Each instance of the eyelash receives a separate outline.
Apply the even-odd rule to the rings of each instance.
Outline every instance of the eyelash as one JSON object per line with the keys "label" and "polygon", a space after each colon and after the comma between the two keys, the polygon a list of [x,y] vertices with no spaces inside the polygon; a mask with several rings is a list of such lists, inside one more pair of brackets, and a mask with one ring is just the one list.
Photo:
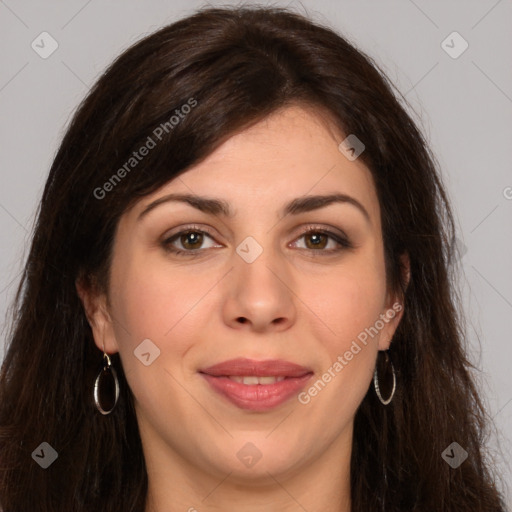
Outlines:
{"label": "eyelash", "polygon": [[[317,250],[313,249],[301,249],[316,253],[325,253],[319,256],[328,256],[354,247],[348,239],[334,233],[325,229],[314,226],[310,226],[297,237],[296,240],[313,233],[325,235],[334,240],[340,247],[328,250],[322,249]],[[171,245],[174,240],[185,234],[196,233],[206,234],[213,239],[213,235],[207,230],[199,228],[195,226],[190,226],[162,241],[161,244],[165,251],[178,256],[193,257],[199,256],[204,249],[186,250],[176,249]]]}

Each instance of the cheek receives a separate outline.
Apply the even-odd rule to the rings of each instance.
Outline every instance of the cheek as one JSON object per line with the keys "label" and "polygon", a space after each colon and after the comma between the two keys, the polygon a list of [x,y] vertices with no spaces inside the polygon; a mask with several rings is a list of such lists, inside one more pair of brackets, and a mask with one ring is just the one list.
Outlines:
{"label": "cheek", "polygon": [[149,339],[160,351],[159,357],[151,364],[151,368],[165,367],[171,371],[177,370],[181,366],[181,372],[185,373],[190,370],[186,367],[188,361],[186,353],[205,338],[205,325],[215,314],[218,318],[220,305],[217,301],[214,305],[215,287],[219,280],[219,273],[204,265],[193,268],[169,263],[160,255],[139,254],[135,249],[130,253],[128,249],[117,261],[112,277],[113,310],[119,325],[115,332],[120,354],[127,372],[135,371],[134,378],[142,368],[134,353],[144,340]]}
{"label": "cheek", "polygon": [[301,288],[300,296],[308,307],[308,316],[315,327],[319,339],[323,339],[328,348],[331,355],[338,354],[363,332],[375,324],[383,310],[386,292],[385,279],[380,266],[374,263],[362,261],[346,267],[338,269],[320,279],[305,279]]}
{"label": "cheek", "polygon": [[[369,388],[372,378],[379,334],[372,330],[381,313],[385,294],[384,279],[377,266],[366,265],[363,271],[357,270],[355,264],[350,270],[337,272],[330,281],[325,280],[324,294],[310,283],[308,290],[315,303],[311,308],[319,317],[308,315],[313,323],[313,336],[316,340],[316,346],[311,346],[310,354],[316,354],[319,362],[317,378],[297,397],[313,423],[322,430],[325,437],[335,436],[350,423]],[[311,443],[318,442],[314,438],[310,438]]]}
{"label": "cheek", "polygon": [[178,328],[181,322],[208,289],[207,283],[191,278],[190,272],[181,272],[177,269],[153,264],[147,261],[142,264],[132,264],[118,281],[115,294],[115,310],[122,319],[134,342],[147,338],[161,340],[171,337],[174,329]]}
{"label": "cheek", "polygon": [[[120,261],[116,268],[117,276],[112,275],[112,302],[115,319],[115,333],[123,368],[131,389],[138,403],[148,410],[159,411],[159,404],[155,402],[156,398],[172,403],[177,402],[181,387],[176,385],[174,376],[184,361],[186,353],[193,345],[201,325],[195,312],[201,310],[199,301],[214,283],[213,275],[208,278],[212,283],[207,282],[203,279],[191,279],[190,272],[183,272],[147,259],[143,263],[135,258],[131,261]],[[151,359],[155,353],[159,355],[146,367],[137,355],[149,351]],[[149,347],[143,350],[138,347]]]}

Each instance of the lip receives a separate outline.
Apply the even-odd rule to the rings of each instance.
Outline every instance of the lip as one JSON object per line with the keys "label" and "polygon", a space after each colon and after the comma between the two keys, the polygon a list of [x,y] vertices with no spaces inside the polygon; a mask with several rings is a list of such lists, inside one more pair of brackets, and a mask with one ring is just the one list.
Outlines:
{"label": "lip", "polygon": [[301,377],[313,371],[311,369],[282,359],[276,359],[260,361],[244,358],[236,358],[216,364],[207,368],[199,370],[202,373],[216,377],[227,376],[272,376]]}
{"label": "lip", "polygon": [[[268,411],[282,404],[298,393],[306,384],[314,373],[308,368],[282,360],[257,361],[249,359],[240,358],[223,362],[199,371],[200,375],[208,382],[212,389],[227,399],[233,404],[242,409],[260,412]],[[263,384],[248,385],[231,380],[228,376],[285,376],[284,380],[270,384]]]}

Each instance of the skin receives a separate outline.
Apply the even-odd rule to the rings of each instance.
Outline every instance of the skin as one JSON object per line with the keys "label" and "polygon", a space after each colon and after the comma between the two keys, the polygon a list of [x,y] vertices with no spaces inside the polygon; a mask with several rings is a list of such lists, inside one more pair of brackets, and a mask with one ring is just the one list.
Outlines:
{"label": "skin", "polygon": [[[310,109],[292,105],[228,139],[213,154],[138,203],[121,217],[114,243],[109,296],[79,289],[98,348],[110,354],[118,352],[134,398],[149,481],[146,512],[207,511],[350,511],[350,459],[355,413],[371,384],[378,350],[387,350],[404,310],[394,315],[345,366],[305,405],[294,398],[266,413],[241,410],[210,389],[197,370],[231,358],[247,357],[259,360],[281,358],[311,368],[315,374],[309,382],[306,391],[351,347],[352,342],[402,298],[386,289],[383,245],[379,204],[371,174],[359,158],[350,162],[337,148],[345,137]],[[354,205],[337,203],[312,211],[280,218],[282,205],[305,194],[346,193],[359,201],[369,213],[369,222]],[[172,192],[225,199],[236,214],[230,218],[204,213],[185,203],[167,202],[155,207],[138,221],[138,216],[152,202]],[[201,253],[196,257],[174,255],[163,248],[161,242],[191,224],[212,229],[200,242],[185,236],[174,238],[173,247]],[[305,228],[312,225],[347,235],[354,248],[341,248],[332,237],[322,240],[317,249],[311,235],[302,236]],[[147,367],[133,354],[138,345],[148,337],[160,349],[160,356]],[[241,258],[235,248],[250,235],[264,250],[251,264]],[[236,453],[250,441],[261,453],[261,459],[250,468],[241,463]]]}

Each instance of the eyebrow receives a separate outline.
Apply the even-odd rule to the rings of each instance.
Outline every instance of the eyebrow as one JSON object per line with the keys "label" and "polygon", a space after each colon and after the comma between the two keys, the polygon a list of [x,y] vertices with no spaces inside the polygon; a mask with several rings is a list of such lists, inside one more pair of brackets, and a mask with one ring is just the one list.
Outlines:
{"label": "eyebrow", "polygon": [[[138,221],[151,211],[162,204],[170,202],[183,202],[205,213],[215,215],[221,215],[228,218],[232,218],[235,214],[231,211],[229,203],[221,199],[205,197],[188,194],[168,194],[158,199],[146,206],[144,210],[138,215]],[[289,214],[295,215],[319,209],[335,203],[344,203],[353,205],[363,214],[367,222],[371,224],[370,216],[368,212],[361,203],[349,195],[336,193],[336,194],[304,196],[294,199],[285,205],[281,213],[283,217]]]}

